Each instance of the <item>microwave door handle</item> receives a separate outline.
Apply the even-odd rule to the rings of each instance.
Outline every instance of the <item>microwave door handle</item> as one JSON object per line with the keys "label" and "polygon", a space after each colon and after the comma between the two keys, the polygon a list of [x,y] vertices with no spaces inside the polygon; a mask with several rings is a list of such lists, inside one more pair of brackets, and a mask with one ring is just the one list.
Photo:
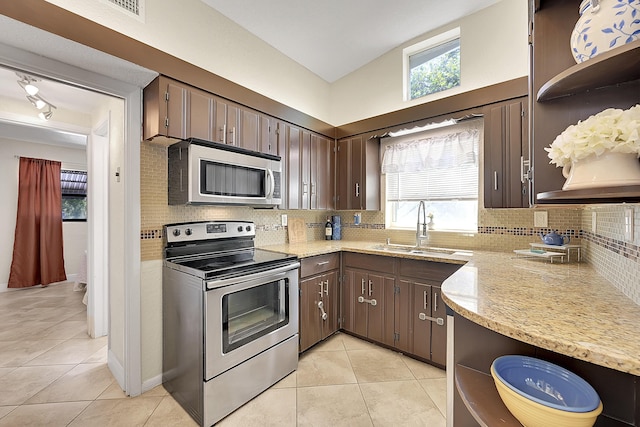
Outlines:
{"label": "microwave door handle", "polygon": [[272,197],[275,189],[275,181],[273,171],[270,169],[266,169],[268,180],[268,187],[266,193],[266,198],[269,198],[268,199]]}

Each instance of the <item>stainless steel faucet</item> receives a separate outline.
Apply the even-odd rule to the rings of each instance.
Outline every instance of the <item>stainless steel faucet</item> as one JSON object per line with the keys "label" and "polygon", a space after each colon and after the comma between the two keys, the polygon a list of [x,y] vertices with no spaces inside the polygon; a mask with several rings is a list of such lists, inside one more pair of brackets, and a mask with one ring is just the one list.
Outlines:
{"label": "stainless steel faucet", "polygon": [[[424,201],[419,202],[417,223],[416,234],[416,247],[422,246],[422,239],[427,239],[427,243],[429,241],[429,237],[427,229],[426,214],[426,209]],[[420,233],[420,228],[421,224],[420,219],[420,213],[422,209],[422,233]]]}

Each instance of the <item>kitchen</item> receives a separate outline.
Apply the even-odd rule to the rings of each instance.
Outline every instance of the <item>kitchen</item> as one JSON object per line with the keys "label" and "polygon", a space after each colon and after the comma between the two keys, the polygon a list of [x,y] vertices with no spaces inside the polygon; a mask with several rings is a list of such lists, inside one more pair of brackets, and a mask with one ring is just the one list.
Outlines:
{"label": "kitchen", "polygon": [[[142,202],[141,279],[141,289],[145,296],[141,305],[142,339],[142,382],[156,382],[161,369],[160,331],[155,327],[161,323],[159,276],[161,272],[161,240],[158,233],[164,223],[210,218],[227,219],[241,217],[254,221],[260,230],[255,239],[258,246],[286,242],[286,232],[280,219],[281,212],[236,208],[232,209],[210,208],[169,207],[162,199],[166,194],[164,168],[165,150],[162,146],[145,142],[141,145],[143,198]],[[637,303],[638,261],[612,249],[620,238],[624,208],[618,205],[598,205],[581,208],[548,208],[550,227],[562,230],[591,230],[591,216],[594,211],[600,219],[599,228],[604,231],[583,243],[589,248],[586,255],[592,265],[618,288]],[[361,88],[368,81],[382,81],[367,75],[386,74],[386,67],[374,65],[360,74],[351,75],[328,90],[326,85],[318,82],[301,71],[296,75],[302,86],[317,89],[318,94],[334,92],[336,109],[329,112],[318,103],[327,95],[311,96],[303,101],[297,99],[299,95],[290,94],[290,105],[315,104],[303,109],[331,123],[354,122],[361,119],[405,107],[397,102],[376,111],[374,102],[361,102],[364,92],[376,97],[376,91],[365,87],[355,93],[353,87]],[[508,251],[527,246],[532,236],[521,235],[521,228],[533,228],[532,210],[527,209],[480,209],[479,232],[475,237],[462,235],[453,237],[437,231],[433,233],[433,244],[443,246]],[[383,213],[378,211],[362,211],[362,226],[344,226],[343,240],[366,240],[382,242],[389,236],[395,242],[410,242],[414,235],[413,231],[396,231],[390,234],[384,230],[385,219]],[[479,86],[520,78],[527,74],[526,52],[519,51],[505,58],[496,58],[496,70],[482,70],[497,80],[480,82]],[[512,22],[526,44],[526,11],[524,6],[508,6],[505,1],[463,23],[471,29],[486,26],[486,19],[495,18],[503,13],[516,13],[519,18]],[[294,211],[287,212],[291,217],[298,216],[315,225],[308,229],[310,238],[319,239],[326,212]],[[279,81],[277,76],[267,75],[248,85],[258,92],[268,95],[276,91],[270,87],[263,87],[263,81]],[[178,39],[166,40],[167,45],[159,47],[180,57],[184,44],[176,43]],[[103,19],[98,11],[82,10],[77,12],[99,22]],[[102,22],[116,28],[121,24],[123,33],[130,31],[114,17],[113,22]],[[163,10],[154,10],[149,6],[148,12],[160,22]],[[241,82],[251,79],[238,71],[234,80]],[[284,93],[297,92],[286,84],[282,84]],[[230,76],[234,74],[229,70],[220,69],[218,74]],[[346,212],[342,217],[349,224],[352,212]],[[33,23],[44,28],[51,24]],[[145,39],[150,35],[139,34],[140,38]],[[382,58],[380,62],[385,63],[389,58]],[[335,113],[340,119],[330,117]],[[190,55],[198,59],[196,52]]]}

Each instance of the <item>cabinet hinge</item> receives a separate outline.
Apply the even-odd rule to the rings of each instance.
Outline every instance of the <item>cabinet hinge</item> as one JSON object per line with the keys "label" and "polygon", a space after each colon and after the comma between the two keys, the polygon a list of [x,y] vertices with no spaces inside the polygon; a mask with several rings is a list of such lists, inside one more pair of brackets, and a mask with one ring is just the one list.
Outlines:
{"label": "cabinet hinge", "polygon": [[400,335],[399,333],[395,333],[394,331],[394,342],[396,342],[400,340]]}
{"label": "cabinet hinge", "polygon": [[399,295],[400,293],[400,287],[398,286],[394,286],[394,295]]}
{"label": "cabinet hinge", "polygon": [[169,92],[165,92],[165,101],[169,101]]}
{"label": "cabinet hinge", "polygon": [[339,317],[338,320],[338,325],[339,329],[342,329],[343,322],[343,318],[341,317]]}
{"label": "cabinet hinge", "polygon": [[167,116],[165,119],[165,127],[167,127],[168,129],[169,124],[169,120]]}
{"label": "cabinet hinge", "polygon": [[299,288],[299,296],[302,296],[302,290],[303,289]]}

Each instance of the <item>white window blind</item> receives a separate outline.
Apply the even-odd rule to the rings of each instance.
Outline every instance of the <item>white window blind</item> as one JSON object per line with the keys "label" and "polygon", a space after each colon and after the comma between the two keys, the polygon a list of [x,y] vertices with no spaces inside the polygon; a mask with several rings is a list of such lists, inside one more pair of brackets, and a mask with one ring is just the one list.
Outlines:
{"label": "white window blind", "polygon": [[408,137],[385,139],[384,152],[382,164],[382,173],[386,174],[387,188],[387,201],[409,201],[455,199],[478,199],[478,155],[480,135],[480,124],[476,120],[474,123],[457,124],[443,129],[422,132],[407,141]]}

